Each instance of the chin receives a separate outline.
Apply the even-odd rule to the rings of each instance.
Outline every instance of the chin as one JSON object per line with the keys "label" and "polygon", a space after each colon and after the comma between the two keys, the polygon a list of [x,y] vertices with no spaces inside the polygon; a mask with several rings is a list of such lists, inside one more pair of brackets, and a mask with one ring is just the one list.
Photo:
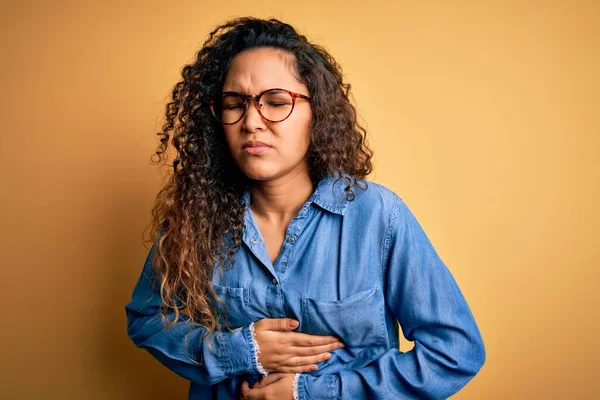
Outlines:
{"label": "chin", "polygon": [[246,175],[247,178],[256,181],[268,181],[277,179],[288,174],[297,169],[299,165],[292,163],[281,164],[270,160],[266,162],[268,160],[253,160],[249,161],[243,162],[238,166],[242,172]]}
{"label": "chin", "polygon": [[276,170],[269,168],[243,168],[242,171],[249,179],[257,181],[268,181],[276,178],[281,175],[281,171]]}

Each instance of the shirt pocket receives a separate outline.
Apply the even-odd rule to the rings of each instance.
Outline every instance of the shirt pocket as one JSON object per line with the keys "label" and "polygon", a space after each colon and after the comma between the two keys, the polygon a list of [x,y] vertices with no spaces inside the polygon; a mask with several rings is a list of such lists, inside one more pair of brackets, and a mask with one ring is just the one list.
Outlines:
{"label": "shirt pocket", "polygon": [[[242,287],[231,287],[218,285],[213,283],[214,290],[222,301],[226,303],[227,319],[230,327],[233,328],[249,325],[253,320],[249,312],[249,305],[250,301],[248,288]],[[223,312],[223,306],[219,303],[217,303],[220,311]],[[224,324],[225,320],[222,315],[220,318],[220,322]]]}
{"label": "shirt pocket", "polygon": [[327,301],[303,297],[301,301],[302,307],[303,331],[310,334],[329,335],[334,335],[340,338],[345,344],[345,349],[354,357],[361,357],[361,352],[364,355],[372,353],[366,350],[384,347],[387,342],[384,317],[385,305],[381,289],[374,287],[354,294],[343,299],[335,301]]}

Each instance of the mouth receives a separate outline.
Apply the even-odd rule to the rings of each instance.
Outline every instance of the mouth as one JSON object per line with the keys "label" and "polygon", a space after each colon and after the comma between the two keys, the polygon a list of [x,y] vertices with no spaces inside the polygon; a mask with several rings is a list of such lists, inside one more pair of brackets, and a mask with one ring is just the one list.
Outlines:
{"label": "mouth", "polygon": [[270,151],[272,148],[271,146],[265,143],[257,141],[249,141],[245,143],[244,143],[242,147],[242,150],[249,154],[259,154]]}

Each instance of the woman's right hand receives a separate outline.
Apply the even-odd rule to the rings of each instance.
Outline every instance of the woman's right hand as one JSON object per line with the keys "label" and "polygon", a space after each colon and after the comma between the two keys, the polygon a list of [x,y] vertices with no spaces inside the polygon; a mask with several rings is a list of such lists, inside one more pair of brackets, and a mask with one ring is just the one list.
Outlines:
{"label": "woman's right hand", "polygon": [[298,327],[298,321],[288,318],[265,318],[254,323],[255,339],[258,344],[260,352],[257,359],[267,372],[282,372],[287,373],[310,372],[318,369],[316,363],[324,361],[332,357],[328,352],[345,346],[337,337],[324,335],[313,335],[292,331]]}

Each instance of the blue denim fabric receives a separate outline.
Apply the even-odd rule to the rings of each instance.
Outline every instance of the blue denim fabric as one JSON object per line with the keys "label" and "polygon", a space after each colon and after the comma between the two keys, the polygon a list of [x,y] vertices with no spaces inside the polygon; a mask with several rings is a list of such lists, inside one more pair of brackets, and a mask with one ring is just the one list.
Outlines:
{"label": "blue denim fabric", "polygon": [[[323,179],[288,227],[284,243],[276,262],[272,264],[250,208],[246,208],[243,244],[234,257],[235,265],[221,276],[216,273],[213,280],[216,291],[227,302],[229,322],[234,327],[233,332],[216,332],[212,349],[201,339],[204,329],[180,320],[174,328],[165,331],[158,312],[160,298],[150,264],[154,247],[150,250],[130,303],[126,305],[129,335],[136,345],[146,349],[165,366],[191,381],[189,399],[237,399],[242,380],[260,378],[249,324],[264,318],[294,318],[301,321],[297,331],[313,334],[331,334],[340,337],[347,347],[332,351],[332,358],[319,364],[318,371],[301,374],[298,383],[299,399],[444,399],[456,393],[476,375],[484,363],[486,355],[482,337],[467,303],[453,277],[404,201],[388,188],[370,181],[366,190],[355,188],[355,199],[348,201],[344,192],[345,181],[331,176]],[[414,348],[406,352],[400,352],[396,319],[401,324],[405,338],[414,342]],[[243,199],[249,204],[249,190]]]}

